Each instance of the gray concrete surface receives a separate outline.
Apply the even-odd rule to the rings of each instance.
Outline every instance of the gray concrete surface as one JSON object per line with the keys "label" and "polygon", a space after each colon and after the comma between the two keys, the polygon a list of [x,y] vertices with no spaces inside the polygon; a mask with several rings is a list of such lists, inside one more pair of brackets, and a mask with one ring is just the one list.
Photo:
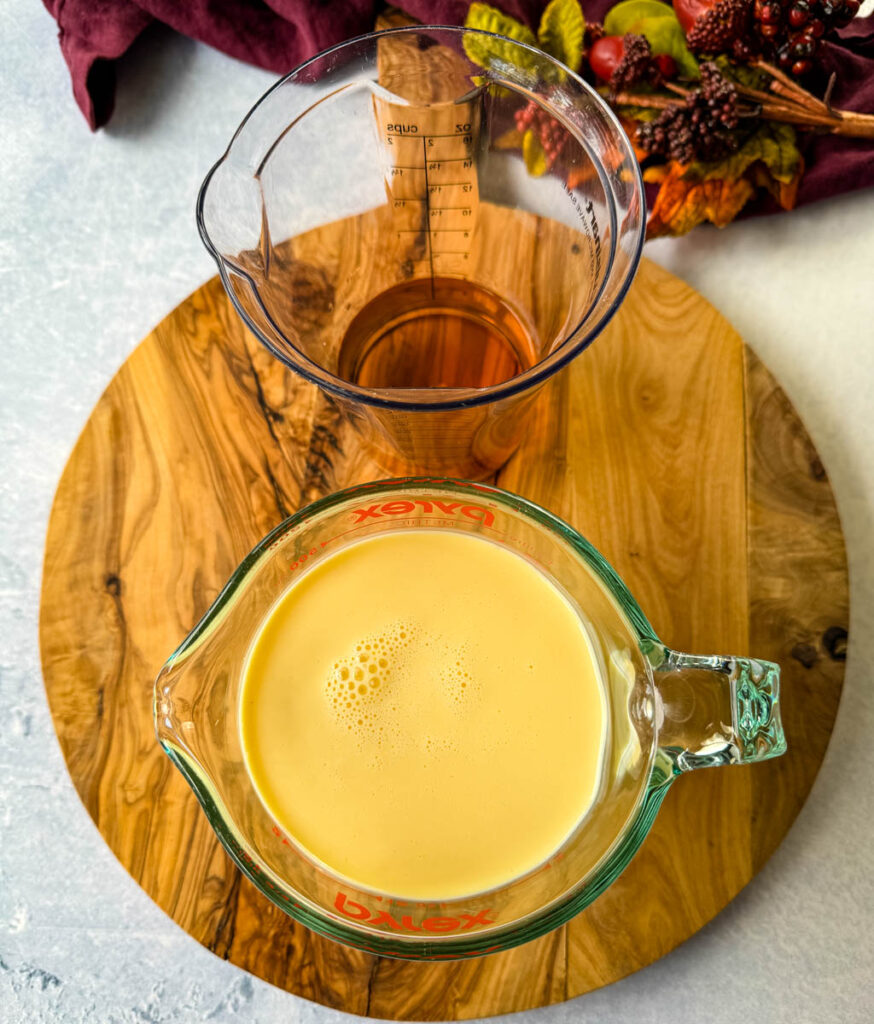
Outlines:
{"label": "gray concrete surface", "polygon": [[[51,20],[37,0],[5,0],[0,119],[0,305],[4,363],[0,380],[0,637],[0,1020],[3,1024],[111,1022],[305,1022],[328,1024],[344,1017],[272,988],[214,957],[170,922],[129,878],[101,840],[68,779],[47,711],[37,652],[38,593],[45,528],[54,487],[77,435],[107,381],[143,335],[168,311],[214,271],[193,226],[193,203],[200,179],[270,76],[166,32],[156,32],[134,50],[121,68],[117,112],[109,129],[92,137],[73,103]],[[844,701],[823,771],[799,820],[765,870],[711,925],[664,960],[612,987],[557,1007],[524,1014],[518,1024],[663,1021],[866,1022],[872,1019],[874,891],[870,866],[874,835],[874,714],[870,665],[874,656],[874,387],[874,294],[870,271],[874,246],[874,190],[794,213],[648,246],[648,254],[692,283],[730,318],[781,379],[809,427],[831,475],[847,535],[852,579],[852,632]]]}

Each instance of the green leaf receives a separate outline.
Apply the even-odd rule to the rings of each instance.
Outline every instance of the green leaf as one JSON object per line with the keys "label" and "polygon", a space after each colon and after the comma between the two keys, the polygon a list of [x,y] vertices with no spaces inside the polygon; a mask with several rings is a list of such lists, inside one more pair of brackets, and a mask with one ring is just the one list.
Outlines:
{"label": "green leaf", "polygon": [[684,76],[697,79],[699,75],[698,63],[686,45],[685,36],[673,8],[656,0],[623,0],[609,10],[604,20],[604,30],[609,35],[639,34],[645,37],[656,55],[667,54],[673,58]]}
{"label": "green leaf", "polygon": [[585,21],[579,0],[550,0],[543,13],[538,30],[538,40],[542,49],[574,71],[579,69],[582,59]]}
{"label": "green leaf", "polygon": [[630,18],[637,20],[644,18],[666,17],[674,14],[672,6],[659,0],[622,0],[608,11],[603,22],[605,33],[611,35],[620,35],[636,29],[627,29],[620,27]]}
{"label": "green leaf", "polygon": [[769,77],[766,73],[748,65],[735,63],[725,55],[719,55],[713,61],[717,66],[721,74],[730,81],[752,88],[761,89],[766,88]]}
{"label": "green leaf", "polygon": [[[537,58],[509,42],[488,39],[466,32],[463,38],[463,48],[468,58],[478,66],[489,69],[495,61],[509,62],[526,67],[534,67]],[[522,23],[486,3],[471,3],[464,26],[502,35],[526,44],[538,46],[532,30]]]}
{"label": "green leaf", "polygon": [[547,158],[538,136],[530,129],[524,134],[522,150],[526,168],[531,175],[535,177],[542,176],[548,168]]}
{"label": "green leaf", "polygon": [[622,105],[617,108],[621,116],[640,122],[647,122],[655,120],[662,112],[659,108],[643,107],[632,105]]}
{"label": "green leaf", "polygon": [[682,177],[701,181],[715,178],[734,179],[741,177],[754,162],[761,162],[775,180],[787,184],[792,182],[801,169],[801,155],[796,144],[796,131],[789,125],[766,121],[750,136],[737,151],[721,161],[709,162],[692,162]]}

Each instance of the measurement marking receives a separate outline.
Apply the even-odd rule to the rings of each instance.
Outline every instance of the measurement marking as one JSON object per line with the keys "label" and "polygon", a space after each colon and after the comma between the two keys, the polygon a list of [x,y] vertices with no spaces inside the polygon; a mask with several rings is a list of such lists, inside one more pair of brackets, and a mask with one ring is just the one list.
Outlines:
{"label": "measurement marking", "polygon": [[430,204],[428,199],[429,191],[429,182],[427,166],[427,148],[426,137],[422,137],[424,169],[425,175],[425,196],[426,208],[429,214],[424,225],[429,229],[428,242],[428,257],[430,265],[431,296],[432,300],[435,298],[434,285],[433,243],[430,233]]}
{"label": "measurement marking", "polygon": [[[405,165],[393,164],[391,170],[405,170],[426,171],[427,167],[420,165]],[[448,186],[453,185],[465,185],[471,183],[467,181],[461,182],[440,182],[439,184]],[[459,162],[459,160],[441,160],[433,161],[428,161],[431,165],[446,162]],[[459,158],[461,162],[466,162],[468,158]]]}
{"label": "measurement marking", "polygon": [[455,206],[448,206],[440,207],[432,206],[429,208],[431,212],[442,211],[464,210],[470,212],[471,208],[468,206],[457,207]]}
{"label": "measurement marking", "polygon": [[468,255],[466,250],[438,250],[433,253],[434,256],[449,255],[449,254]]}
{"label": "measurement marking", "polygon": [[391,137],[406,138],[419,138],[423,139],[434,138],[456,138],[463,139],[468,137],[472,133],[468,132],[448,133],[430,133],[419,136],[417,133],[408,133],[386,132],[387,136]]}
{"label": "measurement marking", "polygon": [[432,233],[462,233],[467,234],[472,228],[465,228],[463,229],[432,229]]}
{"label": "measurement marking", "polygon": [[397,198],[393,197],[393,201],[396,205],[402,203],[411,202],[422,203],[426,203],[428,202],[427,198],[407,197],[403,197]]}

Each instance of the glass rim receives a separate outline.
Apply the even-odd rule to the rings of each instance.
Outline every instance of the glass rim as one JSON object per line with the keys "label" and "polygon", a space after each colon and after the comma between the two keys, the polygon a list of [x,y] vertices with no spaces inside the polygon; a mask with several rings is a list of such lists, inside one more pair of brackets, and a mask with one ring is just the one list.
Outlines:
{"label": "glass rim", "polygon": [[[277,80],[253,105],[242,119],[224,152],[207,173],[200,187],[196,202],[196,222],[202,242],[216,263],[223,286],[238,315],[264,346],[286,366],[307,380],[341,399],[386,409],[439,412],[479,406],[515,396],[540,386],[565,367],[597,338],[610,322],[622,303],[633,281],[641,258],[646,229],[644,184],[640,167],[631,144],[615,113],[593,87],[563,63],[538,47],[492,32],[455,25],[423,25],[398,27],[362,34],[340,42],[314,55]],[[298,77],[313,64],[339,51],[381,38],[443,31],[458,38],[470,33],[511,43],[558,67],[594,102],[612,128],[619,146],[624,150],[632,176],[632,186],[640,204],[641,215],[625,275],[612,302],[587,332],[579,325],[570,331],[555,350],[523,373],[488,388],[406,389],[370,388],[355,385],[318,365],[286,338],[267,310],[250,275],[223,256],[212,242],[203,217],[206,195],[215,174],[228,161],[237,140],[254,114],[276,90]],[[230,281],[231,272],[245,280],[256,303],[273,328],[295,354],[294,359],[271,340],[253,321],[241,304]],[[563,125],[589,155],[603,180],[604,169],[576,130],[562,120]],[[610,258],[601,291],[605,286],[615,257],[615,208],[611,200],[610,216],[614,226]],[[443,400],[433,395],[441,392],[447,393]]]}
{"label": "glass rim", "polygon": [[642,645],[661,643],[630,591],[608,561],[589,541],[562,519],[531,500],[493,485],[444,477],[410,476],[366,482],[328,494],[302,507],[271,530],[244,557],[206,613],[163,665],[156,681],[154,714],[158,742],[189,784],[229,857],[261,893],[296,921],[322,936],[374,954],[423,961],[463,959],[506,950],[544,935],[572,919],[602,893],[625,868],[645,838],[673,778],[659,772],[656,761],[651,759],[648,779],[625,831],[618,836],[599,864],[559,896],[516,921],[465,937],[429,934],[426,940],[410,935],[377,932],[339,918],[279,877],[271,868],[258,866],[259,856],[235,824],[198,758],[171,728],[168,733],[159,724],[157,686],[166,674],[219,625],[236,593],[280,539],[300,525],[313,522],[347,502],[369,496],[431,487],[469,498],[471,490],[483,494],[565,541],[616,599]]}
{"label": "glass rim", "polygon": [[205,629],[211,626],[217,614],[275,543],[298,525],[320,517],[338,506],[370,493],[412,490],[419,488],[438,487],[462,496],[474,490],[488,495],[503,505],[509,507],[542,528],[560,536],[589,567],[618,601],[640,641],[661,643],[659,638],[630,590],[610,563],[593,544],[563,519],[531,500],[496,485],[448,477],[420,475],[384,478],[350,486],[315,499],[285,518],[255,544],[236,567],[218,595],[202,617],[165,662],[164,667],[170,667],[198,640]]}
{"label": "glass rim", "polygon": [[627,829],[617,839],[593,874],[597,879],[598,885],[585,885],[586,875],[566,894],[515,922],[466,937],[430,934],[425,940],[401,933],[378,932],[341,920],[289,885],[272,870],[259,867],[248,843],[231,822],[223,803],[201,773],[200,762],[184,748],[159,735],[159,744],[192,790],[222,846],[235,865],[260,893],[295,921],[319,935],[359,950],[381,956],[427,962],[467,959],[509,950],[547,934],[570,921],[602,894],[624,870],[642,844],[674,779],[673,775],[660,771],[654,761],[650,766],[650,775]]}

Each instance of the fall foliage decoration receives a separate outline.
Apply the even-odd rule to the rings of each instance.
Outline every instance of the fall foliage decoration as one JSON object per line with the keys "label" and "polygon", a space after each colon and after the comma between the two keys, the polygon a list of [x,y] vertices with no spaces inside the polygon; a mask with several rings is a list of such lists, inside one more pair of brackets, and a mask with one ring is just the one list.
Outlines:
{"label": "fall foliage decoration", "polygon": [[[830,103],[833,75],[821,99],[801,84],[816,68],[822,40],[849,23],[859,10],[859,0],[672,0],[621,0],[608,10],[602,24],[586,23],[579,0],[550,0],[536,32],[487,3],[471,3],[465,26],[482,29],[538,46],[587,79],[615,109],[632,140],[647,183],[659,186],[647,224],[647,237],[684,234],[705,220],[721,228],[733,220],[748,202],[766,193],[783,209],[793,208],[804,168],[798,134],[804,132],[874,139],[874,115],[834,109]],[[520,147],[530,174],[564,173],[571,188],[574,171],[562,167],[564,130],[533,100],[516,111],[512,143]],[[484,67],[491,55],[465,45],[469,58]]]}

